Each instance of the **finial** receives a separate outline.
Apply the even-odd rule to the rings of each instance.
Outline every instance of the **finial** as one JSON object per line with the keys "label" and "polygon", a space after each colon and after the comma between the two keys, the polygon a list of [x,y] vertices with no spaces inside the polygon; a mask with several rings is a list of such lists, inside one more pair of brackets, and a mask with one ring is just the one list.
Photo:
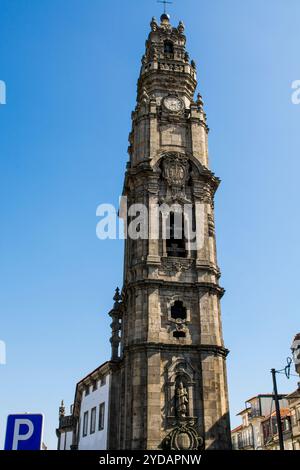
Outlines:
{"label": "finial", "polygon": [[151,21],[150,26],[153,32],[156,31],[157,31],[158,27],[158,25],[157,21],[155,17],[153,17]]}
{"label": "finial", "polygon": [[119,288],[117,287],[115,291],[115,296],[114,294],[113,300],[117,303],[121,301],[121,297]]}
{"label": "finial", "polygon": [[203,106],[203,101],[202,97],[200,93],[198,93],[197,98],[197,102],[196,102],[199,107],[202,108]]}
{"label": "finial", "polygon": [[64,402],[62,399],[61,404],[59,408],[59,415],[60,417],[64,417],[65,415],[65,409]]}
{"label": "finial", "polygon": [[177,30],[178,28],[179,33],[182,34],[184,32],[185,28],[185,26],[183,22],[181,21],[180,20]]}

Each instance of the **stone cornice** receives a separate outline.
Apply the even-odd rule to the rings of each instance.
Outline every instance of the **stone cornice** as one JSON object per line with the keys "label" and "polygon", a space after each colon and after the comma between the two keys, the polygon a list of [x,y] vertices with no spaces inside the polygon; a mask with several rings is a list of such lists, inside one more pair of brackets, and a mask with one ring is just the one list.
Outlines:
{"label": "stone cornice", "polygon": [[175,285],[177,289],[178,288],[184,289],[188,288],[193,289],[199,289],[205,292],[209,292],[209,293],[218,295],[220,298],[224,296],[225,290],[217,284],[208,282],[181,282],[177,280],[175,281],[159,279],[140,279],[142,280],[131,281],[126,283],[126,287],[125,285],[123,289],[127,289],[144,286],[151,287],[157,287],[157,286],[174,288]]}
{"label": "stone cornice", "polygon": [[149,111],[139,115],[138,111],[135,111],[135,115],[133,121],[133,125],[135,126],[144,121],[149,121],[154,119],[158,121],[159,127],[168,124],[172,124],[176,123],[186,127],[189,128],[191,124],[195,124],[204,128],[206,132],[209,132],[209,129],[205,121],[200,117],[191,116],[191,110],[189,109],[186,110],[186,113],[179,116],[168,115],[161,115],[160,106],[157,105],[156,112]]}
{"label": "stone cornice", "polygon": [[214,275],[219,279],[221,277],[221,273],[220,268],[216,265],[212,263],[201,260],[197,260],[193,258],[180,258],[164,256],[148,256],[146,261],[138,261],[131,265],[128,269],[134,269],[138,267],[153,266],[157,267],[161,267],[163,263],[167,263],[174,264],[177,262],[182,263],[185,265],[190,264],[190,268],[195,262],[195,267],[197,271],[210,273]]}
{"label": "stone cornice", "polygon": [[[175,91],[181,93],[185,95],[192,100],[194,95],[197,84],[196,79],[192,76],[192,72],[180,71],[173,71],[165,70],[161,69],[151,69],[147,71],[139,78],[138,85],[138,102],[140,101],[143,89],[147,89],[147,93],[151,94],[159,90],[169,92]],[[171,74],[171,81],[170,81],[170,72]]]}
{"label": "stone cornice", "polygon": [[[148,178],[149,174],[157,175],[156,166],[157,168],[157,161],[156,161],[155,166],[151,165],[153,158],[148,158],[143,161],[139,162],[137,165],[128,167],[125,176],[125,182],[127,182],[130,177],[134,178],[136,176],[146,175]],[[219,186],[221,181],[211,170],[204,166],[200,164],[200,162],[196,160],[198,165],[199,172],[199,176],[195,179],[195,183],[199,182],[201,183],[202,179],[208,183],[214,195]],[[167,150],[164,148],[158,150],[158,157],[154,160],[159,160],[169,154],[172,155],[178,155],[189,159],[195,163],[195,157],[188,152],[184,152],[184,153],[172,150]]]}
{"label": "stone cornice", "polygon": [[[225,358],[229,355],[229,350],[222,346],[216,345],[203,344],[195,345],[181,345],[162,343],[141,342],[139,343],[128,345],[124,348],[124,355],[129,352],[136,351],[151,351],[155,352],[160,351],[176,352],[180,354],[187,352],[203,352],[217,356],[221,356],[221,357]],[[122,362],[121,360],[120,366]]]}

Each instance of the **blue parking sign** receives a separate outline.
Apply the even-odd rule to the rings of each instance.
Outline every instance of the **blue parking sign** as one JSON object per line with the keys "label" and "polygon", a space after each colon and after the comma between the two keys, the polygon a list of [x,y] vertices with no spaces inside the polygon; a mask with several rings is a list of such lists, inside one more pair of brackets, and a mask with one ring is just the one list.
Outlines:
{"label": "blue parking sign", "polygon": [[5,444],[4,450],[40,450],[42,442],[43,422],[43,414],[19,414],[17,415],[9,415],[7,421]]}

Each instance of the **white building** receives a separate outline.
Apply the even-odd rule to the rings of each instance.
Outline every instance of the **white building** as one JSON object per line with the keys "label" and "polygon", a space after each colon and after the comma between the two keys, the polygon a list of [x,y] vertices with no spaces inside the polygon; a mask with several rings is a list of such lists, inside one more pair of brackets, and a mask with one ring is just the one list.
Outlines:
{"label": "white building", "polygon": [[106,450],[107,446],[107,435],[109,407],[109,397],[111,368],[110,363],[106,362],[79,382],[76,387],[74,403],[69,416],[65,416],[65,408],[62,402],[59,413],[59,427],[56,432],[58,439],[58,450],[69,450],[73,449],[84,450]]}

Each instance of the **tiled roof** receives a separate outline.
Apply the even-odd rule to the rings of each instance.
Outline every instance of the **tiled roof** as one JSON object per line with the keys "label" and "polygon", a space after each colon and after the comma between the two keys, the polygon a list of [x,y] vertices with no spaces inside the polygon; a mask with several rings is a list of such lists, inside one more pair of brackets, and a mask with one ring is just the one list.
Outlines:
{"label": "tiled roof", "polygon": [[241,425],[235,428],[231,431],[232,434],[239,431],[243,429],[243,425]]}
{"label": "tiled roof", "polygon": [[[289,408],[281,408],[280,410],[280,414],[281,418],[284,418],[291,415],[291,412]],[[263,421],[264,422],[270,419],[271,415],[272,417],[276,416],[276,411],[273,411],[271,414],[266,417]]]}

